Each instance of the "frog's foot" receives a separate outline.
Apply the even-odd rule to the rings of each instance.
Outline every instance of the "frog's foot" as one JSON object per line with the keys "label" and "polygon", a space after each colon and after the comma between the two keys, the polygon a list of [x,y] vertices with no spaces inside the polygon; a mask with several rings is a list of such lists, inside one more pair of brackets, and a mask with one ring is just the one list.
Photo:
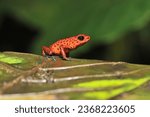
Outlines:
{"label": "frog's foot", "polygon": [[67,61],[71,61],[71,57],[66,57],[68,58],[62,58]]}
{"label": "frog's foot", "polygon": [[45,55],[45,56],[48,60],[50,58],[54,61],[56,61],[55,57],[51,55]]}
{"label": "frog's foot", "polygon": [[56,61],[55,57],[53,56],[51,56],[52,60],[55,61]]}

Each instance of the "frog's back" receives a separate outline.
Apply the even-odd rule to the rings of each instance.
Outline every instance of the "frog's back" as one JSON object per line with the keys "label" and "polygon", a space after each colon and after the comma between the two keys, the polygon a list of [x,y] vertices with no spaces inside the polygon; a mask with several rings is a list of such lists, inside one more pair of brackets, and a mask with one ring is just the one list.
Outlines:
{"label": "frog's back", "polygon": [[88,40],[89,42],[90,36],[83,34],[79,34],[79,35],[63,39],[61,39],[57,41],[54,43],[49,47],[52,52],[53,53],[59,55],[61,54],[61,49],[62,47],[67,54],[70,50],[71,50],[75,49],[80,46],[81,46],[87,42]]}

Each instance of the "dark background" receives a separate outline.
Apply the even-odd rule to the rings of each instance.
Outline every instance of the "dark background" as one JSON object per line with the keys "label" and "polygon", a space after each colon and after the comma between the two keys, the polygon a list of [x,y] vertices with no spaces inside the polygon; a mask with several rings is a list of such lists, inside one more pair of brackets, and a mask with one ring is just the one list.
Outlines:
{"label": "dark background", "polygon": [[82,58],[97,59],[113,61],[124,61],[133,63],[146,64],[150,64],[150,0],[125,0],[127,1],[114,0],[113,2],[110,0],[94,0],[96,1],[84,0],[80,1],[68,0],[61,1],[61,0],[56,1],[52,0],[15,0],[1,0],[0,3],[0,51],[10,51],[25,52],[29,52],[37,54],[41,54],[41,46],[45,45],[47,46],[51,44],[59,39],[76,35],[76,34],[83,33],[87,34],[91,36],[91,41],[87,44],[83,46],[72,52],[71,56],[73,57]]}

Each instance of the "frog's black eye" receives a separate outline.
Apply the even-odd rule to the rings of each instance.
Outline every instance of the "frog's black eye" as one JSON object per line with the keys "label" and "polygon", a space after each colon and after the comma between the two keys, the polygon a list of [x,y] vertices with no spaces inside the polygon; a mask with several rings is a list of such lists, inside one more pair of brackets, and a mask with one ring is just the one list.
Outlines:
{"label": "frog's black eye", "polygon": [[84,36],[80,36],[77,38],[81,41],[84,40]]}

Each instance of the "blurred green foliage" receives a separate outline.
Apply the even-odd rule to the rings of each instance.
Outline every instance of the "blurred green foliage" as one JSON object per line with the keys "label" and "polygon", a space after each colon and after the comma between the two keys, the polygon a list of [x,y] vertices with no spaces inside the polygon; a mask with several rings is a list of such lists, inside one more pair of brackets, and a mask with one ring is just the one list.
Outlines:
{"label": "blurred green foliage", "polygon": [[13,15],[26,23],[38,28],[41,33],[34,41],[35,41],[31,49],[36,53],[40,53],[42,45],[48,45],[59,39],[75,35],[81,33],[85,33],[91,36],[92,40],[92,43],[89,43],[84,47],[76,50],[74,54],[81,52],[86,51],[94,44],[106,43],[107,44],[113,43],[115,41],[120,37],[130,31],[139,29],[145,26],[149,22],[150,18],[150,0],[92,0],[83,0],[79,1],[71,0],[1,0],[0,5],[1,5],[0,10],[1,13],[8,12],[13,14]]}

